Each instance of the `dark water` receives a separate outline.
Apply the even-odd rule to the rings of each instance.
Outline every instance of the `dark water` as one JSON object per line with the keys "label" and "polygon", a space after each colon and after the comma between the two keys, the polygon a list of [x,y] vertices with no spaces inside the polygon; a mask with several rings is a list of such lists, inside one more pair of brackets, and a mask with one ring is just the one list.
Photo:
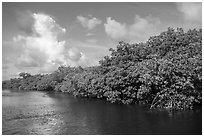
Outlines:
{"label": "dark water", "polygon": [[4,90],[2,94],[2,134],[83,134],[93,134],[97,135],[104,134],[108,135],[115,134],[148,134],[201,134],[202,128],[202,111],[199,109],[192,111],[186,111],[173,113],[169,112],[153,112],[149,111],[148,107],[144,107],[132,105],[124,105],[112,104],[102,100],[92,99],[92,100],[76,98],[70,95],[61,93],[55,93],[49,94],[45,92],[25,92],[21,91],[19,92]]}

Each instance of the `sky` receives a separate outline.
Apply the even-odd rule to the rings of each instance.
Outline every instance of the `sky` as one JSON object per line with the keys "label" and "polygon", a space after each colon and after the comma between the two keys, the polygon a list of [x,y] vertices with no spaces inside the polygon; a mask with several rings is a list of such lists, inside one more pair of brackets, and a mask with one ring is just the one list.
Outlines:
{"label": "sky", "polygon": [[33,74],[51,73],[56,70],[60,65],[71,66],[80,66],[85,67],[99,65],[98,61],[110,54],[109,48],[116,48],[119,41],[123,41],[131,43],[138,43],[147,41],[150,36],[158,35],[169,27],[175,28],[180,27],[186,31],[189,29],[198,29],[202,28],[202,2],[192,3],[187,2],[180,3],[166,2],[162,3],[156,2],[126,2],[110,2],[97,3],[85,2],[87,3],[79,2],[75,3],[71,2],[38,3],[24,2],[14,3],[16,2],[3,2],[2,7],[2,79],[5,80],[12,78],[17,77],[20,72],[27,72]]}

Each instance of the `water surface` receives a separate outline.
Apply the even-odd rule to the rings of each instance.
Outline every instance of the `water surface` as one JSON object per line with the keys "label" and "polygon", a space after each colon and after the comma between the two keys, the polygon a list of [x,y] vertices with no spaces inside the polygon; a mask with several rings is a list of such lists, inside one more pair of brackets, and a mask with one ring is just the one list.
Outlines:
{"label": "water surface", "polygon": [[3,90],[2,95],[2,134],[69,134],[79,134],[83,135],[87,134],[102,135],[102,134],[109,135],[115,134],[119,135],[121,134],[125,135],[132,134],[144,134],[148,135],[155,134],[202,134],[202,110],[198,109],[190,111],[175,112],[173,113],[165,111],[161,112],[155,111],[150,111],[148,107],[133,105],[126,105],[112,104],[103,100],[93,99],[76,98],[68,94],[60,93],[53,93],[34,91],[24,92],[26,91],[15,91]]}

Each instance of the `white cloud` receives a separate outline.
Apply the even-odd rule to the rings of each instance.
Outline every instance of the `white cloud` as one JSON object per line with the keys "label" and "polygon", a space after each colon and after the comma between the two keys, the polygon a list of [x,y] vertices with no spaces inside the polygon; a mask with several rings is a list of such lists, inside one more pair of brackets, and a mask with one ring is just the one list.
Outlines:
{"label": "white cloud", "polygon": [[199,22],[201,25],[202,21],[202,3],[200,2],[193,3],[189,2],[185,2],[181,3],[176,3],[178,10],[182,13],[184,18],[186,21],[195,22]]}
{"label": "white cloud", "polygon": [[94,28],[98,25],[102,23],[102,21],[94,17],[90,17],[89,15],[89,17],[85,17],[80,15],[81,16],[77,16],[77,21],[85,28],[89,29],[90,30]]}
{"label": "white cloud", "polygon": [[77,66],[82,64],[83,66],[88,60],[88,58],[86,58],[86,55],[75,48],[74,49],[72,48],[68,49],[66,42],[67,41],[60,41],[59,38],[62,35],[66,33],[66,29],[62,27],[58,24],[56,22],[51,16],[45,14],[39,13],[34,13],[33,12],[32,17],[34,21],[32,26],[32,34],[27,34],[26,36],[20,35],[13,37],[13,42],[19,45],[23,45],[20,48],[23,50],[15,63],[17,68],[22,69],[22,70],[27,67],[34,69],[38,68],[40,72],[47,72],[52,71],[58,67],[60,65],[64,65]]}
{"label": "white cloud", "polygon": [[124,24],[122,24],[112,19],[110,18],[112,17],[108,17],[107,19],[107,23],[104,24],[105,28],[105,32],[114,39],[120,38],[125,36],[127,33],[126,25]]}
{"label": "white cloud", "polygon": [[71,48],[68,52],[68,58],[70,59],[68,63],[69,63],[70,66],[85,66],[83,67],[91,66],[90,60],[91,62],[90,58],[88,58],[85,54],[81,52],[77,49],[75,48]]}
{"label": "white cloud", "polygon": [[65,41],[58,41],[58,38],[59,34],[64,34],[66,31],[66,29],[59,26],[55,21],[55,20],[48,15],[40,13],[33,13],[32,16],[34,20],[33,26],[31,26],[33,31],[33,33],[29,36],[30,35],[25,36],[17,35],[19,36],[13,38],[14,42],[21,42],[23,45],[23,52],[17,61],[17,66],[20,67],[24,66],[24,67],[28,66],[29,67],[34,66],[32,67],[43,66],[44,63],[49,62],[58,62],[59,66],[60,65],[67,63],[63,55]]}
{"label": "white cloud", "polygon": [[25,37],[21,35],[18,35],[13,37],[13,42],[18,42],[25,39]]}
{"label": "white cloud", "polygon": [[118,22],[110,17],[107,18],[107,23],[104,24],[105,30],[105,31],[109,37],[110,36],[112,39],[121,40],[126,40],[130,42],[139,42],[143,41],[143,42],[149,38],[149,36],[154,35],[158,32],[157,28],[160,23],[160,20],[156,18],[149,16],[145,18],[141,18],[138,14],[137,16],[136,14],[134,22],[132,25],[126,25],[128,24]]}
{"label": "white cloud", "polygon": [[33,16],[35,20],[34,26],[34,30],[37,31],[35,32],[42,36],[51,36],[56,38],[59,35],[57,34],[64,33],[66,32],[66,29],[61,27],[62,26],[59,26],[51,16],[43,14],[38,14],[34,13]]}
{"label": "white cloud", "polygon": [[80,52],[77,48],[71,48],[68,52],[68,56],[71,60],[75,61],[79,61],[83,54],[84,53]]}

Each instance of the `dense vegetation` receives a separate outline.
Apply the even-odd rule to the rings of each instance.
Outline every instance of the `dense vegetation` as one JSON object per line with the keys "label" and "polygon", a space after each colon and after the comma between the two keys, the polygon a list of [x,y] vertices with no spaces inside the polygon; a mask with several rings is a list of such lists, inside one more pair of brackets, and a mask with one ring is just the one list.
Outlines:
{"label": "dense vegetation", "polygon": [[180,28],[176,29],[168,28],[169,29],[157,36],[150,37],[146,43],[130,44],[123,42],[119,42],[116,49],[110,49],[111,55],[109,56],[105,56],[104,59],[99,62],[99,66],[85,68],[79,67],[68,67],[62,66],[58,68],[58,70],[50,74],[42,75],[31,75],[27,73],[20,73],[20,78],[12,79],[8,81],[3,81],[3,88],[26,90],[39,90],[67,92],[73,94],[74,96],[94,98],[102,98],[114,103],[114,102],[126,104],[151,104],[151,109],[155,108],[176,109],[192,109],[194,105],[201,104],[202,100],[202,30],[197,30],[195,29],[185,32]]}

